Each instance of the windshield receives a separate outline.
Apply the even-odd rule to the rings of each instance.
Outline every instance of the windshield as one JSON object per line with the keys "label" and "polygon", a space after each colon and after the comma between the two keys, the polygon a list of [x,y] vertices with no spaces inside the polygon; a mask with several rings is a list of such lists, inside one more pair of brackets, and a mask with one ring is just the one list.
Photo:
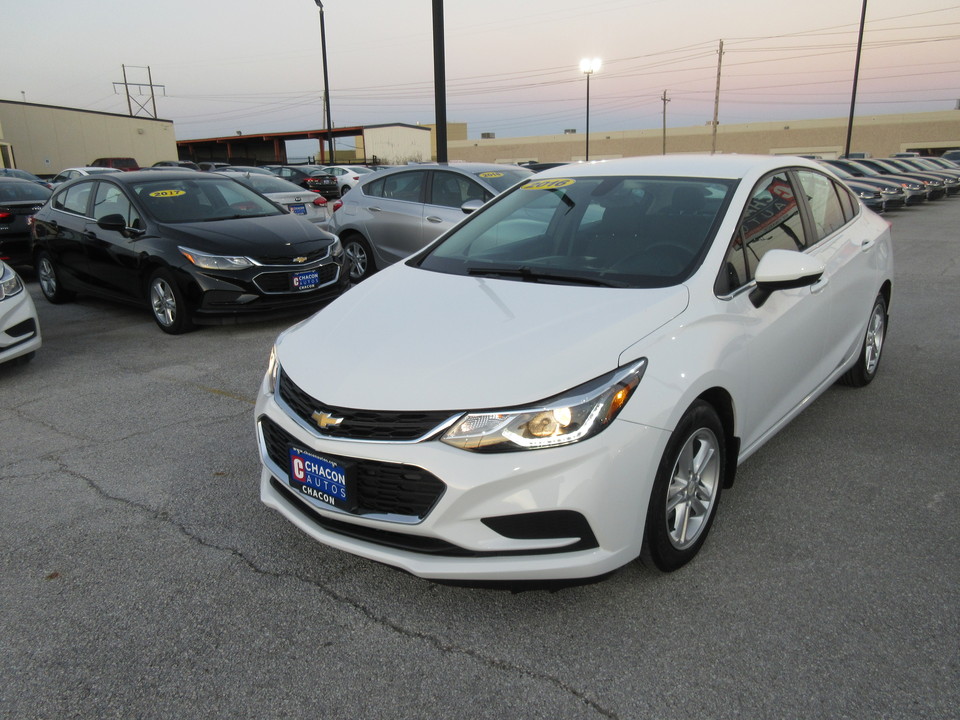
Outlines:
{"label": "windshield", "polygon": [[490,204],[414,261],[422,268],[446,273],[509,278],[521,281],[569,283],[621,287],[660,287],[681,283],[696,269],[706,251],[737,182],[721,179],[599,176],[570,179],[533,179]]}
{"label": "windshield", "polygon": [[239,183],[227,178],[210,176],[187,179],[161,179],[136,183],[132,187],[134,194],[139,198],[145,209],[159,221],[166,223],[177,223],[209,221],[237,218],[284,214],[277,206]]}
{"label": "windshield", "polygon": [[496,191],[496,193],[501,193],[508,189],[517,183],[529,177],[533,174],[530,170],[518,167],[516,168],[501,168],[494,170],[477,171],[473,174],[482,180]]}

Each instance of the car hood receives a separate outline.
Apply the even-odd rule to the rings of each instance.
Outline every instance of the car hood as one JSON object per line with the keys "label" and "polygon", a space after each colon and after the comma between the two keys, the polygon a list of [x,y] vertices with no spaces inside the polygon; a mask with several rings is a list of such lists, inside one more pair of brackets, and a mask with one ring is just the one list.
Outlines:
{"label": "car hood", "polygon": [[416,269],[402,263],[386,269],[353,288],[318,313],[279,337],[276,354],[283,369],[302,390],[326,404],[343,407],[382,410],[464,410],[514,406],[545,399],[617,368],[623,351],[682,312],[688,305],[687,288],[621,289],[542,284],[444,274]]}
{"label": "car hood", "polygon": [[285,213],[280,215],[200,222],[169,224],[162,225],[162,235],[180,244],[187,245],[193,249],[216,254],[278,257],[308,255],[331,243],[333,235],[317,228],[315,224],[294,215]]}

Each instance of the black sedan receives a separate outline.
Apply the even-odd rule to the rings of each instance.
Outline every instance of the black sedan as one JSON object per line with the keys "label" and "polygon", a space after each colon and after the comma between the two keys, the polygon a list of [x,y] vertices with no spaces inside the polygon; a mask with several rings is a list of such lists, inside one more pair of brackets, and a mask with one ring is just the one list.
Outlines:
{"label": "black sedan", "polygon": [[343,272],[343,251],[338,239],[303,218],[293,215],[258,193],[225,176],[172,169],[163,173],[139,171],[78,179],[62,185],[35,216],[33,227],[33,254],[43,296],[55,304],[69,300],[78,292],[149,306],[160,329],[170,334],[183,333],[196,324],[234,322],[247,318],[256,319],[312,310],[343,292],[348,283],[348,273]]}
{"label": "black sedan", "polygon": [[0,177],[0,259],[13,266],[29,265],[31,260],[30,247],[30,233],[28,223],[30,217],[35,214],[50,196],[52,192],[45,187],[29,180],[12,177]]}
{"label": "black sedan", "polygon": [[337,178],[333,175],[324,171],[319,166],[309,165],[302,166],[281,166],[274,171],[278,176],[304,188],[318,193],[327,199],[340,198],[340,193]]}

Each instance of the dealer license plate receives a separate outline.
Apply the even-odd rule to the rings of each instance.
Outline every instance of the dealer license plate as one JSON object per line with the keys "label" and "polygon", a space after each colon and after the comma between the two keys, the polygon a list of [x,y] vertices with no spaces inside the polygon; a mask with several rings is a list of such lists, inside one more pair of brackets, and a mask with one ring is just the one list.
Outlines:
{"label": "dealer license plate", "polygon": [[356,491],[352,467],[329,459],[292,445],[289,449],[289,485],[303,495],[344,510],[352,510],[356,505]]}
{"label": "dealer license plate", "polygon": [[293,204],[288,206],[291,213],[301,215],[306,215],[307,211],[304,204]]}
{"label": "dealer license plate", "polygon": [[293,290],[309,290],[314,288],[319,285],[319,269],[310,270],[293,273],[291,277],[291,285]]}

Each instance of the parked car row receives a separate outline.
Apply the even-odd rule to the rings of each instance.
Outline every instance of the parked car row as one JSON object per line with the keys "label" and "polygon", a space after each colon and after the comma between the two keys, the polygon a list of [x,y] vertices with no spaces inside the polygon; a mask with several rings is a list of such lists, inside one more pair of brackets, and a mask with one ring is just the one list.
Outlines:
{"label": "parked car row", "polygon": [[915,205],[949,196],[957,195],[960,190],[960,165],[943,158],[923,157],[890,157],[892,158],[824,159],[818,161],[832,170],[857,193],[860,200],[868,207],[881,212],[909,205]]}

